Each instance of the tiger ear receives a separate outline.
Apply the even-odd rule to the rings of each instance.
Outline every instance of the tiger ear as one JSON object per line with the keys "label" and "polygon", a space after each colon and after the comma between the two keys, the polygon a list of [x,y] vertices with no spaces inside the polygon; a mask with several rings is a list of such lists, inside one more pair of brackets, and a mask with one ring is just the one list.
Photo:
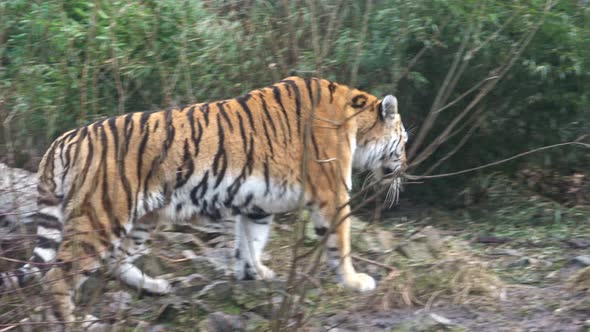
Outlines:
{"label": "tiger ear", "polygon": [[393,119],[398,112],[398,103],[396,98],[392,95],[386,95],[382,100],[379,107],[379,111],[381,116],[383,120],[386,120]]}

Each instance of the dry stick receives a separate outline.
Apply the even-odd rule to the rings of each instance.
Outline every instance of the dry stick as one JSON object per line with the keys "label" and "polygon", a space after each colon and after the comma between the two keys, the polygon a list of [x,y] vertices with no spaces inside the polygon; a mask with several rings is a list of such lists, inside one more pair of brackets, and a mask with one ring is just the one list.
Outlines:
{"label": "dry stick", "polygon": [[439,108],[442,103],[442,99],[448,86],[456,72],[457,67],[461,61],[464,51],[471,36],[471,30],[473,26],[473,17],[471,16],[469,20],[469,26],[467,29],[459,47],[456,53],[452,64],[447,73],[430,109],[429,113],[420,129],[416,138],[408,151],[408,158],[412,159],[426,138],[427,133],[429,132],[435,121],[438,115],[434,111]]}
{"label": "dry stick", "polygon": [[[449,98],[451,94],[455,89],[460,77],[462,76],[468,65],[470,61],[473,57],[472,48],[468,49],[462,56],[461,65],[459,69],[452,79],[450,84],[445,87],[443,98],[441,100],[441,104],[446,103]],[[480,12],[485,11],[486,2],[479,2],[479,8],[474,11],[474,15],[478,17],[486,17],[479,14],[475,11],[480,10]],[[482,24],[474,23],[476,27],[475,31],[472,34],[473,37],[480,35]],[[476,43],[476,39],[470,37],[472,41],[472,45]]]}
{"label": "dry stick", "polygon": [[291,65],[296,63],[299,56],[299,51],[297,35],[295,29],[295,25],[293,21],[293,15],[290,8],[290,1],[286,0],[281,0],[281,4],[285,11],[285,15],[287,18],[289,41],[292,43],[288,47],[291,51],[289,55],[291,59],[290,60],[294,62],[288,64]]}
{"label": "dry stick", "polygon": [[311,30],[311,39],[313,50],[315,57],[315,68],[316,74],[320,77],[322,76],[321,69],[322,59],[319,55],[321,54],[319,38],[318,30],[318,26],[316,5],[316,1],[312,0],[307,0],[307,4],[310,10]]}
{"label": "dry stick", "polygon": [[[302,153],[301,174],[302,184],[301,193],[299,199],[298,219],[301,219],[302,212],[305,206],[305,179],[307,178],[309,155],[309,148],[312,138],[313,123],[315,115],[315,100],[312,92],[311,108],[309,118],[304,122],[302,148]],[[305,231],[307,223],[305,219],[302,226],[300,222],[296,225],[301,228],[301,234],[299,238],[297,232],[293,232],[294,242],[297,244],[293,246],[292,251],[293,258],[287,282],[288,295],[290,290],[297,290],[297,276],[296,269],[299,258],[298,250],[305,237]],[[283,324],[289,320],[289,312],[293,304],[293,297],[285,295],[282,301],[276,317],[271,323],[271,331],[280,331]],[[301,293],[305,293],[305,287],[302,287]]]}
{"label": "dry stick", "polygon": [[[333,35],[337,30],[338,32],[340,27],[343,20],[347,15],[347,12],[350,6],[345,6],[346,1],[338,1],[336,5],[336,9],[330,14],[330,20],[328,25],[327,32],[324,38],[324,44],[321,50],[320,55],[320,59],[323,60],[327,56],[333,45],[333,43],[331,43]],[[340,8],[344,7],[341,14],[340,12]]]}
{"label": "dry stick", "polygon": [[[465,116],[490,92],[512,67],[516,61],[521,56],[523,51],[528,45],[538,30],[544,22],[545,17],[551,6],[551,1],[547,0],[545,8],[544,15],[540,21],[529,31],[513,49],[514,54],[506,64],[498,68],[499,71],[497,79],[490,81],[486,81],[486,83],[478,95],[474,99],[451,123],[436,139],[425,148],[423,152],[414,159],[410,166],[410,167],[414,167],[420,164],[436,151],[440,145],[444,143],[448,139],[448,135],[461,120]],[[414,149],[415,145],[411,147]]]}
{"label": "dry stick", "polygon": [[[185,84],[186,93],[189,101],[193,102],[195,99],[192,85],[191,74],[191,68],[190,64],[188,60],[187,50],[188,46],[188,41],[187,37],[189,29],[188,19],[189,11],[185,10],[181,18],[182,25],[181,42],[181,47],[179,55],[180,64],[182,64]],[[185,5],[189,5],[188,1]]]}
{"label": "dry stick", "polygon": [[385,269],[387,269],[391,271],[397,271],[397,269],[391,266],[375,261],[356,255],[351,255],[352,258],[369,264],[381,267]]}
{"label": "dry stick", "polygon": [[[367,0],[366,7],[361,34],[360,42],[357,49],[356,59],[353,65],[351,76],[351,86],[354,86],[358,74],[358,70],[360,63],[360,56],[366,37],[368,26],[368,21],[372,7],[372,0]],[[305,283],[302,283],[300,290],[299,298],[297,306],[301,308],[307,289]],[[335,215],[335,219],[333,223],[334,229],[348,218],[342,218],[340,221],[336,222],[341,210],[345,205],[341,205],[341,208],[338,208]],[[339,178],[341,178],[342,170],[341,165],[339,162],[336,166]],[[338,146],[338,160],[342,160],[341,155],[342,157],[341,143]],[[299,316],[296,322],[296,326],[300,326],[301,323],[304,316]],[[339,135],[341,132],[342,126],[340,125],[337,130]],[[349,119],[345,118],[342,122],[343,124]],[[303,238],[305,229],[303,229],[302,238]],[[315,263],[316,266],[315,270],[319,264]],[[341,203],[337,202],[337,207]],[[327,240],[328,236],[325,237]]]}
{"label": "dry stick", "polygon": [[423,176],[405,175],[404,177],[410,180],[432,179],[436,178],[440,178],[458,175],[494,166],[528,155],[534,153],[554,148],[559,147],[570,145],[585,147],[590,149],[590,144],[577,141],[571,141],[542,147],[527,151],[508,158],[504,159],[480,166],[476,167],[455,172],[442,174],[432,175],[421,175]]}
{"label": "dry stick", "polygon": [[92,13],[90,20],[90,25],[87,38],[87,46],[86,55],[82,69],[81,77],[80,81],[80,121],[79,125],[82,125],[85,120],[87,116],[88,96],[88,76],[90,65],[91,58],[95,49],[95,35],[97,23],[97,13],[99,9],[100,1],[95,0]]}
{"label": "dry stick", "polygon": [[425,175],[429,175],[430,174],[443,163],[447,160],[463,147],[464,145],[472,135],[476,129],[480,127],[486,115],[480,115],[475,121],[475,123],[461,139],[455,147],[446,155],[426,170]]}
{"label": "dry stick", "polygon": [[120,115],[124,114],[125,110],[124,107],[126,98],[125,91],[121,77],[121,72],[116,49],[117,41],[116,35],[114,32],[117,24],[118,14],[119,13],[124,10],[126,6],[125,6],[115,13],[111,13],[111,22],[109,28],[109,36],[111,40],[111,51],[112,57],[111,61],[112,67],[114,74],[115,84],[118,96],[118,114]]}
{"label": "dry stick", "polygon": [[487,77],[462,94],[458,97],[449,103],[434,112],[437,113],[437,114],[449,108],[455,104],[460,101],[465,97],[482,86],[485,83],[490,80],[497,79],[500,77],[496,75],[496,76]]}

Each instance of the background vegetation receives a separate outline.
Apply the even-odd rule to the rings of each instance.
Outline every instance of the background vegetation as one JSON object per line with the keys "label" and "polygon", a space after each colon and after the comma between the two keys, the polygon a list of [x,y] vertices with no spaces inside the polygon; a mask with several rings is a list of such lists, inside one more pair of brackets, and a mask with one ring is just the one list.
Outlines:
{"label": "background vegetation", "polygon": [[[0,163],[34,170],[49,143],[63,131],[112,115],[173,107],[195,102],[229,98],[293,75],[324,77],[381,95],[393,92],[398,98],[405,125],[410,131],[408,150],[414,175],[443,174],[482,165],[543,146],[572,141],[590,142],[590,5],[588,0],[219,0],[0,0]],[[588,325],[590,286],[566,286],[566,280],[578,269],[576,260],[586,267],[579,276],[589,276],[590,154],[587,148],[563,146],[475,172],[409,184],[400,205],[378,225],[365,223],[372,211],[360,211],[361,222],[353,221],[355,265],[379,279],[379,289],[369,296],[350,293],[335,286],[328,270],[300,273],[290,267],[306,265],[297,251],[316,247],[315,237],[307,237],[304,223],[293,223],[294,215],[281,216],[267,251],[274,254],[269,263],[281,276],[276,284],[232,283],[230,265],[220,265],[219,257],[231,258],[231,231],[195,226],[163,229],[154,236],[154,252],[141,263],[151,275],[198,276],[173,296],[157,298],[129,294],[117,283],[104,280],[96,287],[90,286],[93,303],[85,308],[118,316],[120,325],[142,330],[149,324],[165,324],[178,332],[215,322],[248,316],[252,331],[317,326],[327,329],[346,325],[366,330],[368,326],[415,331],[414,326],[402,329],[404,320],[428,320],[432,308],[475,331],[513,331],[515,327],[556,330]],[[19,294],[1,294],[0,329],[47,323],[35,321],[32,301],[39,293],[34,288]],[[15,260],[28,259],[32,237],[20,227],[21,234],[0,237],[0,270],[10,270]],[[12,207],[36,194],[22,195],[12,187],[33,187],[6,171],[0,173],[0,195]],[[508,295],[481,296],[481,284],[502,288],[496,275],[509,284]],[[22,218],[22,211],[0,211],[0,232],[10,217]],[[426,309],[409,315],[408,306]],[[130,310],[111,305],[130,302]],[[386,310],[386,316],[375,316],[374,310]],[[313,255],[312,271],[319,267]],[[242,288],[255,292],[246,297]],[[435,243],[440,252],[429,252]]]}
{"label": "background vegetation", "polygon": [[[412,128],[410,151],[414,161],[414,174],[439,173],[476,166],[544,145],[574,140],[590,132],[589,110],[590,8],[585,1],[498,1],[393,0],[373,1],[178,1],[174,0],[154,1],[97,0],[51,1],[10,0],[0,2],[0,154],[6,163],[33,168],[52,139],[66,130],[110,115],[172,107],[192,102],[228,98],[271,83],[291,74],[324,77],[363,88],[375,94],[395,93],[399,98],[406,128]],[[554,169],[567,176],[588,167],[590,156],[583,150],[568,147],[528,157],[525,161],[539,168]],[[450,188],[464,188],[471,175],[434,181],[427,186],[412,186],[405,196],[435,201]],[[505,165],[500,169],[512,176],[523,161]]]}

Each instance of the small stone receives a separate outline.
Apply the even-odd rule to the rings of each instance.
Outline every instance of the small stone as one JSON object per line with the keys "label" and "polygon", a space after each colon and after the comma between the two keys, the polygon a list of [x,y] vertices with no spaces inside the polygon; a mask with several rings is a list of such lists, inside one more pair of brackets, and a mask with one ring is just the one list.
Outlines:
{"label": "small stone", "polygon": [[570,239],[566,240],[566,243],[571,247],[575,249],[585,249],[590,248],[590,240],[582,238],[573,238],[575,239]]}
{"label": "small stone", "polygon": [[489,252],[490,255],[503,256],[523,256],[523,254],[519,251],[514,249],[504,248],[498,248],[500,249],[496,249]]}
{"label": "small stone", "polygon": [[430,313],[429,315],[431,319],[432,319],[438,323],[446,326],[451,325],[453,325],[452,321],[447,318],[440,315],[434,313]]}
{"label": "small stone", "polygon": [[581,256],[577,256],[574,258],[572,260],[573,263],[579,264],[583,266],[590,266],[590,256],[586,255],[579,255]]}

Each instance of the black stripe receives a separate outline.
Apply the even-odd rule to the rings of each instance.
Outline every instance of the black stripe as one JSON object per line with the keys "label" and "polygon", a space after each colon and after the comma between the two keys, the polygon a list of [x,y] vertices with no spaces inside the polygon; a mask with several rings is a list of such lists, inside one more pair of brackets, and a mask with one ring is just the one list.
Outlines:
{"label": "black stripe", "polygon": [[269,161],[267,156],[266,159],[264,163],[263,164],[264,172],[265,184],[266,186],[265,195],[268,195],[270,192],[270,178]]}
{"label": "black stripe", "polygon": [[53,229],[61,231],[63,231],[63,226],[56,218],[53,220],[47,220],[49,219],[42,220],[38,220],[37,219],[36,224],[39,228],[39,226],[43,227],[47,229]]}
{"label": "black stripe", "polygon": [[50,145],[51,146],[49,150],[46,154],[49,159],[47,164],[46,162],[46,168],[42,171],[45,173],[49,173],[47,177],[49,181],[51,189],[49,190],[54,191],[55,191],[56,185],[54,177],[55,163],[55,150],[57,147],[58,143],[57,141]]}
{"label": "black stripe", "polygon": [[206,171],[200,182],[195,186],[191,192],[191,198],[194,204],[198,206],[197,193],[200,189],[201,191],[200,195],[199,193],[199,198],[203,198],[207,190],[208,185],[208,181],[209,171]]}
{"label": "black stripe", "polygon": [[191,138],[193,142],[195,151],[194,156],[198,156],[200,149],[200,143],[202,136],[203,133],[202,126],[198,121],[197,119],[198,129],[198,133],[196,137],[195,134],[195,119],[194,114],[195,106],[192,106],[187,113],[187,117],[189,121],[191,129]]}
{"label": "black stripe", "polygon": [[333,101],[333,95],[336,89],[336,85],[332,82],[329,82],[328,89],[329,87],[330,95],[330,103],[334,102]]}
{"label": "black stripe", "polygon": [[61,180],[63,184],[66,174],[66,167],[65,165],[66,163],[64,159],[64,150],[65,138],[62,138],[60,143],[59,146],[59,155],[60,161],[63,166],[62,174],[61,175]]}
{"label": "black stripe", "polygon": [[77,128],[72,130],[71,131],[68,135],[64,137],[64,140],[68,141],[72,139],[78,132],[81,129]]}
{"label": "black stripe", "polygon": [[315,78],[313,79],[316,84],[317,87],[316,88],[317,95],[316,96],[317,100],[316,101],[316,105],[319,105],[321,102],[321,85],[319,80]]}
{"label": "black stripe", "polygon": [[46,249],[53,249],[57,250],[59,246],[59,242],[53,240],[46,237],[42,235],[37,235],[37,242],[36,247],[38,247]]}
{"label": "black stripe", "polygon": [[[103,126],[101,132],[101,136],[103,143],[103,149],[101,157],[102,170],[103,174],[102,203],[103,207],[107,214],[108,218],[111,223],[111,231],[116,234],[120,237],[124,236],[126,233],[125,229],[122,227],[121,222],[114,212],[114,208],[109,193],[108,181],[116,181],[115,179],[111,180],[108,171],[109,169],[107,160],[108,150],[108,138],[104,127]],[[115,148],[115,155],[116,153],[116,146]]]}
{"label": "black stripe", "polygon": [[307,78],[303,81],[305,81],[306,88],[308,93],[308,96],[311,108],[314,108],[316,104],[315,103],[313,95],[313,93],[311,85],[311,79]]}
{"label": "black stripe", "polygon": [[247,103],[247,102],[251,97],[250,93],[246,95],[241,97],[236,98],[238,102],[245,112],[248,118],[248,120],[253,132],[256,132],[255,124],[254,123],[252,113]]}
{"label": "black stripe", "polygon": [[[147,146],[147,142],[149,138],[149,130],[148,130],[143,133],[142,139],[139,146],[137,158],[138,160],[137,164],[137,168],[138,184],[142,182],[141,181],[142,177],[141,177],[143,162],[144,159],[143,156]],[[149,123],[147,126],[149,127]]]}
{"label": "black stripe", "polygon": [[210,108],[208,103],[207,103],[200,106],[200,111],[203,113],[205,121],[205,126],[208,126],[209,124],[209,112]]}
{"label": "black stripe", "polygon": [[134,123],[135,122],[131,121],[133,117],[133,113],[130,113],[124,116],[124,127],[125,143],[124,152],[123,156],[125,156],[129,148],[129,146],[133,132],[134,128]]}
{"label": "black stripe", "polygon": [[23,269],[19,269],[15,271],[14,274],[17,278],[18,284],[21,289],[25,284],[26,279],[25,281],[26,276],[25,271],[21,270]]}
{"label": "black stripe", "polygon": [[[176,182],[175,189],[176,189],[186,184],[189,179],[192,175],[194,171],[194,163],[189,151],[189,146],[188,139],[185,139],[183,157],[183,161],[182,166],[178,167],[176,177]],[[185,168],[188,167],[188,169]]]}
{"label": "black stripe", "polygon": [[157,158],[157,162],[154,166],[160,166],[156,164],[161,164],[167,157],[170,149],[174,141],[176,131],[175,127],[173,123],[173,118],[172,116],[173,110],[166,110],[165,113],[165,118],[166,126],[165,124],[166,138],[163,144],[162,149],[159,155],[159,158]]}
{"label": "black stripe", "polygon": [[31,265],[36,265],[40,263],[47,263],[40,255],[34,252],[33,253],[33,254],[31,258],[30,257],[30,262],[34,263]]}
{"label": "black stripe", "polygon": [[89,130],[87,134],[88,150],[84,166],[83,168],[81,176],[82,176],[81,181],[79,184],[78,188],[81,188],[85,182],[90,165],[91,160],[93,156],[93,150],[92,137],[90,132]]}
{"label": "black stripe", "polygon": [[293,89],[295,96],[296,113],[297,127],[297,132],[300,137],[301,133],[301,98],[299,89],[295,81],[291,80],[286,80],[284,81],[287,87],[291,86]]}
{"label": "black stripe", "polygon": [[248,151],[247,150],[247,140],[245,130],[243,123],[242,117],[241,117],[240,113],[236,113],[236,114],[238,118],[239,127],[240,131],[240,135],[242,140],[243,148],[244,152]]}
{"label": "black stripe", "polygon": [[[153,112],[143,112],[142,114],[141,112],[140,123],[140,128],[141,132],[144,132],[146,124],[152,113]],[[149,132],[149,129],[148,130]]]}
{"label": "black stripe", "polygon": [[254,168],[254,138],[252,134],[250,137],[250,148],[248,151],[246,159],[246,167],[247,169],[248,167],[249,171],[250,176],[253,172]]}
{"label": "black stripe", "polygon": [[[288,95],[288,97],[291,97],[291,91],[289,86],[287,84],[285,87],[287,91]],[[282,80],[281,83],[284,83],[285,81],[286,80]]]}
{"label": "black stripe", "polygon": [[[83,140],[87,137],[87,132],[88,130],[86,126],[81,129],[79,137],[76,144],[76,151],[75,149],[73,160],[75,164],[78,160],[78,157],[81,149]],[[69,195],[68,198],[66,201],[69,201]]]}
{"label": "black stripe", "polygon": [[233,126],[225,110],[224,106],[225,102],[218,102],[217,105],[221,114],[226,122],[229,128],[230,132],[233,132]]}
{"label": "black stripe", "polygon": [[249,213],[245,215],[247,216],[246,217],[251,220],[248,221],[250,222],[261,225],[268,225],[270,222],[263,219],[269,216],[269,214],[261,215]]}
{"label": "black stripe", "polygon": [[59,203],[55,198],[51,197],[46,197],[46,195],[51,195],[53,194],[43,193],[43,197],[38,197],[37,202],[38,205],[47,205],[49,206],[58,205]]}
{"label": "black stripe", "polygon": [[245,207],[249,205],[252,201],[254,197],[252,193],[249,193],[246,198],[245,201],[242,206]]}
{"label": "black stripe", "polygon": [[267,143],[269,147],[271,157],[272,156],[274,156],[274,152],[273,148],[272,141],[268,132],[267,125],[266,127],[266,122],[263,122],[263,126],[265,137],[266,137]]}
{"label": "black stripe", "polygon": [[[82,205],[82,209],[85,213],[95,234],[91,234],[92,239],[97,238],[103,245],[108,246],[110,243],[108,234],[101,223],[97,215],[95,208],[90,204],[86,200],[86,203]],[[95,235],[100,235],[98,237]]]}
{"label": "black stripe", "polygon": [[[274,97],[277,103],[279,104],[281,112],[282,112],[285,118],[286,126],[287,126],[289,139],[291,138],[291,129],[288,116],[285,108],[281,100],[281,94],[280,89],[276,86],[272,86]],[[285,139],[285,141],[285,146],[287,143]]]}
{"label": "black stripe", "polygon": [[268,121],[269,122],[275,138],[277,137],[277,131],[273,120],[269,112],[267,104],[264,98],[264,94],[262,93],[260,93],[260,97],[262,104],[263,110]]}
{"label": "black stripe", "polygon": [[120,146],[119,139],[119,134],[115,118],[111,118],[109,121],[109,127],[113,136],[114,144],[114,156],[117,163],[118,172],[122,182],[124,191],[126,196],[127,207],[127,211],[131,210],[132,202],[132,195],[131,186],[129,180],[126,175],[126,170],[124,161],[127,151],[125,147],[128,143],[126,141],[124,146]]}
{"label": "black stripe", "polygon": [[72,158],[71,154],[72,150],[72,146],[75,144],[68,144],[68,147],[67,145],[64,151],[62,148],[61,153],[64,157],[65,155],[65,163],[62,171],[61,178],[61,182],[64,183],[69,170],[70,170],[70,163],[72,162]]}
{"label": "black stripe", "polygon": [[218,144],[218,151],[214,157],[213,164],[213,175],[217,177],[216,182],[214,188],[217,188],[221,182],[225,174],[227,167],[227,157],[225,152],[224,143],[225,136],[223,127],[220,120],[220,115],[217,113],[218,135],[219,139]]}

